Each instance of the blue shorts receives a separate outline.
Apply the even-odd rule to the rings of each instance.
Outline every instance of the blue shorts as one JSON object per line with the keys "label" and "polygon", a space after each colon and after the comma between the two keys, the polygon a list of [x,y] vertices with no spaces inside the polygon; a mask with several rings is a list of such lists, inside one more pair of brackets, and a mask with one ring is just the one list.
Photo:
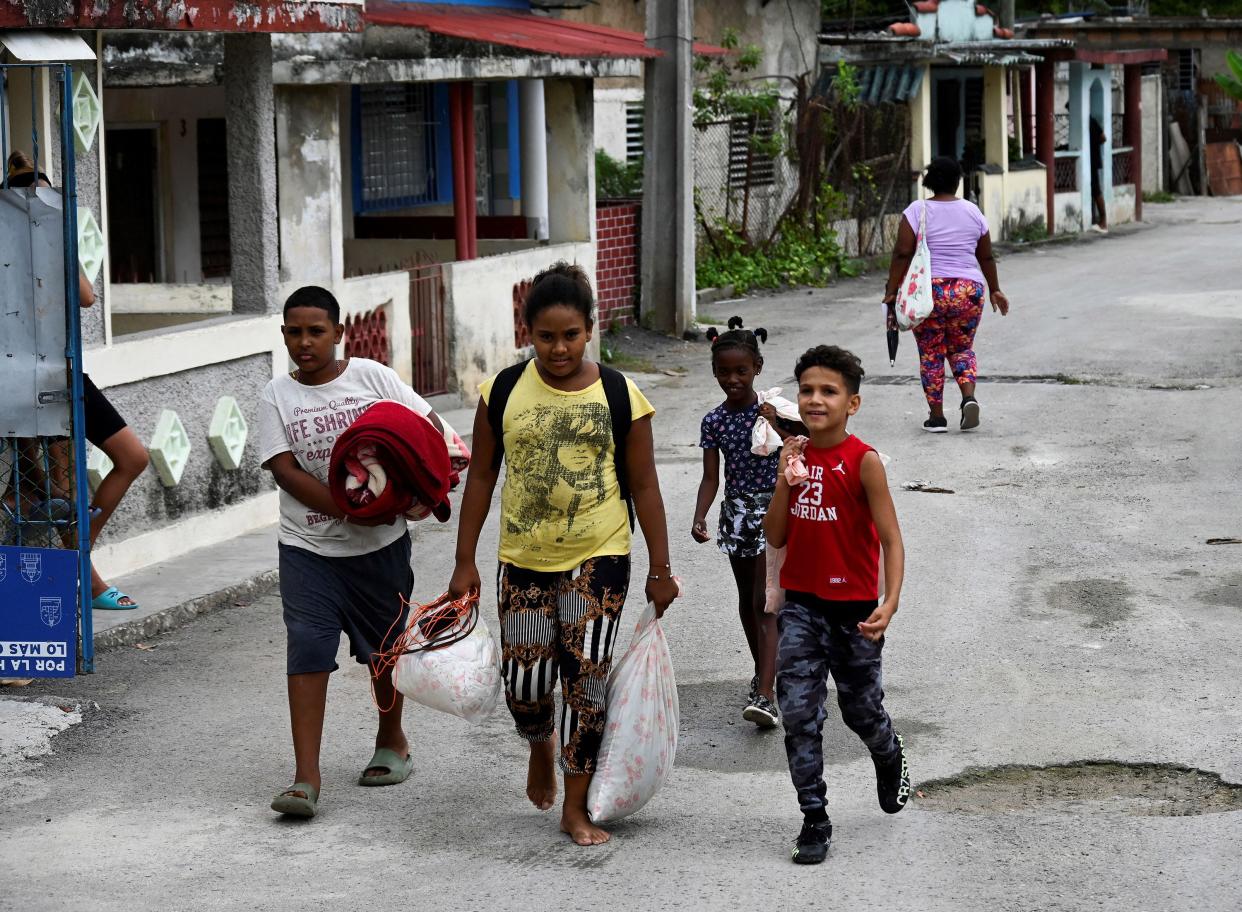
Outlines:
{"label": "blue shorts", "polygon": [[368,664],[375,653],[389,647],[403,630],[408,610],[406,603],[415,581],[410,563],[411,541],[408,534],[376,552],[350,557],[326,557],[295,546],[279,544],[279,572],[284,621],[287,629],[287,675],[333,671],[339,667],[335,660],[342,632],[349,637],[350,652],[360,664]]}

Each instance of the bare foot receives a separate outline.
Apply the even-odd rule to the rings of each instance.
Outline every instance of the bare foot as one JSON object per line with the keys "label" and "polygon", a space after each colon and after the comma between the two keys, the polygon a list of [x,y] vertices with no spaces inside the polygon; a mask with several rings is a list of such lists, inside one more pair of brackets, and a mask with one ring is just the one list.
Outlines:
{"label": "bare foot", "polygon": [[610,833],[594,825],[584,810],[568,807],[564,807],[559,828],[569,835],[578,846],[588,846],[601,845],[609,841],[611,837]]}
{"label": "bare foot", "polygon": [[535,807],[542,811],[550,810],[555,804],[557,792],[556,769],[556,739],[552,738],[545,742],[531,742],[530,747],[527,787],[526,791],[528,798]]}

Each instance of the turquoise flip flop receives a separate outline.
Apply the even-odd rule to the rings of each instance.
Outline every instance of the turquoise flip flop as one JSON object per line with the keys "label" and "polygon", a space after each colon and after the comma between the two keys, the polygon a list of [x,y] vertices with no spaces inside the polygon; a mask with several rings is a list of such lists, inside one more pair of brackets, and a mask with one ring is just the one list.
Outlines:
{"label": "turquoise flip flop", "polygon": [[[309,783],[295,783],[286,790],[274,798],[270,805],[272,810],[288,816],[307,818],[313,818],[317,812],[317,802],[319,795],[319,790]],[[306,797],[297,796],[294,792],[302,792]]]}
{"label": "turquoise flip flop", "polygon": [[116,587],[110,587],[92,600],[92,608],[100,610],[132,610],[141,606],[137,603],[126,605],[120,604],[121,600],[128,597]]}
{"label": "turquoise flip flop", "polygon": [[[412,757],[408,755],[402,759],[395,751],[385,748],[378,748],[358,779],[358,784],[362,786],[382,786],[399,784],[405,781],[411,775],[413,767]],[[389,772],[380,775],[366,776],[366,770],[373,768],[385,769]]]}

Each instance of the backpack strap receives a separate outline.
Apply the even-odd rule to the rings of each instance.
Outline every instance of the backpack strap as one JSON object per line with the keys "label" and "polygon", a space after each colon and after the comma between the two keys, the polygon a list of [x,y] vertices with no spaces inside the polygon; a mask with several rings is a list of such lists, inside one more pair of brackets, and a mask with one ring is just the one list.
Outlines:
{"label": "backpack strap", "polygon": [[635,513],[628,479],[627,450],[628,435],[632,422],[632,412],[627,380],[622,373],[601,363],[599,366],[602,384],[610,414],[614,447],[614,463],[620,495],[626,504],[631,532],[635,525]]}
{"label": "backpack strap", "polygon": [[499,470],[504,454],[503,417],[511,394],[527,367],[530,359],[503,369],[497,374],[491,388],[487,406],[488,421],[492,431],[495,443],[493,459],[493,469]]}

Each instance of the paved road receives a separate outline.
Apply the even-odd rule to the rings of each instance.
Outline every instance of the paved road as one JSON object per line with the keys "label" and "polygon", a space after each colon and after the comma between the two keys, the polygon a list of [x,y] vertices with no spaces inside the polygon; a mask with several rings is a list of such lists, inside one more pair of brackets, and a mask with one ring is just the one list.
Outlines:
{"label": "paved road", "polygon": [[[1206,546],[1208,537],[1242,536],[1239,490],[1242,330],[1237,308],[1242,200],[1207,200],[1148,208],[1152,224],[1136,232],[1006,256],[1000,271],[1015,310],[1006,321],[988,314],[979,336],[984,426],[975,436],[921,434],[923,411],[909,338],[897,369],[887,367],[878,320],[879,277],[749,301],[739,311],[772,332],[766,373],[777,383],[790,375],[794,354],[813,341],[853,346],[871,370],[855,432],[892,456],[891,482],[926,478],[956,494],[894,493],[909,550],[907,589],[886,650],[888,706],[911,744],[913,777],[927,797],[893,819],[877,810],[869,760],[837,718],[828,722],[830,807],[838,835],[828,863],[815,870],[791,866],[787,847],[799,824],[778,735],[759,733],[737,717],[748,673],[724,558],[687,534],[698,472],[697,417],[717,401],[704,348],[667,348],[659,366],[690,365],[689,376],[645,378],[658,409],[659,466],[674,530],[674,564],[690,586],[666,620],[681,686],[682,742],[673,781],[603,849],[572,848],[522,797],[524,751],[500,712],[479,731],[420,709],[408,717],[417,777],[399,788],[361,789],[350,784],[368,757],[372,726],[363,671],[345,663],[330,692],[321,816],[308,825],[276,821],[266,803],[289,774],[279,601],[271,598],[204,618],[142,650],[105,652],[94,677],[39,689],[101,704],[0,795],[0,888],[11,909],[291,909],[780,908],[809,906],[936,910],[1237,910],[1242,904],[1236,849],[1242,836],[1237,789],[1165,768],[1094,767],[986,776],[969,789],[953,778],[970,768],[1102,761],[1187,766],[1242,783],[1237,681],[1242,680],[1242,546]],[[446,583],[453,531],[423,523],[416,546],[419,595],[432,595]]]}

